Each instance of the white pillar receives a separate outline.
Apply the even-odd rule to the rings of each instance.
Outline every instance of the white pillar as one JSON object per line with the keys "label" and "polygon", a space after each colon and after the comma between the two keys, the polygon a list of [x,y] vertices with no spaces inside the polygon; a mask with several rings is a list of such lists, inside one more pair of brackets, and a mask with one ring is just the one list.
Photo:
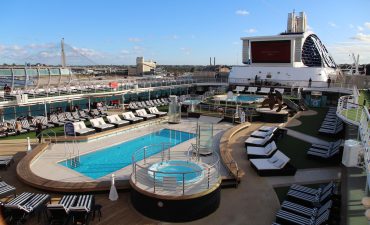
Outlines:
{"label": "white pillar", "polygon": [[31,151],[32,150],[30,142],[30,138],[28,136],[27,139],[27,151]]}

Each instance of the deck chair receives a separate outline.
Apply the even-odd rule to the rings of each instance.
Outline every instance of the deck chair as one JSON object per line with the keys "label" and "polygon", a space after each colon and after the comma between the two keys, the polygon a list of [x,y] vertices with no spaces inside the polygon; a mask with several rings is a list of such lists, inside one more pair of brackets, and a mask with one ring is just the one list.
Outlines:
{"label": "deck chair", "polygon": [[64,113],[61,113],[57,114],[58,121],[64,123],[68,122],[67,118],[66,118]]}
{"label": "deck chair", "polygon": [[62,126],[66,123],[65,122],[59,121],[57,116],[55,114],[51,114],[53,115],[50,115],[50,119],[51,123],[52,123],[57,126]]}
{"label": "deck chair", "polygon": [[73,122],[78,122],[79,120],[74,118],[70,112],[65,112],[64,114],[67,120]]}
{"label": "deck chair", "polygon": [[95,129],[89,128],[88,129],[83,121],[79,121],[81,122],[77,122],[73,123],[74,129],[77,136],[87,135],[95,133]]}
{"label": "deck chair", "polygon": [[54,124],[48,122],[48,121],[47,117],[43,116],[39,116],[35,118],[41,121],[39,122],[43,123],[41,124],[47,128],[51,128],[55,127]]}
{"label": "deck chair", "polygon": [[114,128],[114,125],[113,124],[109,124],[105,123],[105,121],[100,117],[101,118],[90,119],[90,122],[93,128],[100,132],[106,130],[108,130]]}
{"label": "deck chair", "polygon": [[73,223],[75,224],[79,223],[84,224],[88,224],[91,219],[92,215],[95,205],[95,200],[93,195],[79,195],[75,205],[70,207],[69,208],[72,218]]}
{"label": "deck chair", "polygon": [[[12,119],[14,120],[10,120],[8,121],[10,125],[10,128],[13,130],[15,130],[16,126],[16,120]],[[19,131],[21,135],[22,134],[29,132],[27,131],[29,130],[25,129],[22,127],[23,128]]]}
{"label": "deck chair", "polygon": [[265,137],[266,138],[262,138],[250,137],[246,139],[245,144],[246,147],[251,146],[262,147],[264,146],[273,140],[274,133],[273,135],[273,133],[271,134],[270,135]]}
{"label": "deck chair", "polygon": [[136,117],[132,112],[124,112],[126,113],[122,113],[122,117],[123,116],[125,120],[130,121],[132,123],[136,123],[144,120],[144,119],[140,117]]}
{"label": "deck chair", "polygon": [[322,193],[324,193],[328,191],[333,192],[336,186],[334,182],[333,182],[328,183],[328,184],[321,187],[317,189],[312,188],[297,184],[293,184],[291,185],[289,190],[293,190],[301,192],[308,194],[315,195]]}
{"label": "deck chair", "polygon": [[259,92],[258,90],[258,93],[267,94],[269,93],[271,89],[269,88],[263,88],[263,86]]}
{"label": "deck chair", "polygon": [[79,111],[74,111],[73,113],[72,111],[72,116],[75,120],[80,121],[86,121],[86,119],[81,117],[80,116],[78,112]]}
{"label": "deck chair", "polygon": [[293,224],[312,225],[320,225],[327,221],[328,220],[330,215],[329,210],[325,211],[323,214],[318,217],[313,216],[309,218],[298,215],[284,210],[279,210],[277,214],[276,215],[276,220],[278,223],[285,224]]}
{"label": "deck chair", "polygon": [[144,120],[147,120],[156,118],[156,115],[152,114],[148,114],[145,109],[139,109],[141,110],[136,110],[136,114],[140,117],[144,118]]}
{"label": "deck chair", "polygon": [[157,109],[157,107],[152,107],[148,108],[148,109],[150,113],[155,115],[158,116],[163,116],[167,115],[167,112],[162,112]]}
{"label": "deck chair", "polygon": [[264,147],[262,147],[248,146],[246,150],[247,150],[247,154],[249,159],[256,158],[266,158],[271,156],[277,149],[276,143],[273,141],[272,141]]}
{"label": "deck chair", "polygon": [[278,150],[277,150],[271,158],[250,159],[250,161],[252,168],[256,171],[258,175],[263,176],[287,176],[294,175],[297,169],[293,167],[289,164],[290,158],[285,155],[285,154]]}
{"label": "deck chair", "polygon": [[90,119],[91,117],[90,116],[86,114],[84,110],[80,110],[79,113],[80,117],[86,119]]}
{"label": "deck chair", "polygon": [[22,128],[28,130],[30,132],[31,131],[35,131],[35,128],[30,126],[30,125],[27,119],[23,119],[22,121],[21,119]]}
{"label": "deck chair", "polygon": [[47,207],[47,213],[48,223],[51,224],[68,224],[69,221],[71,216],[70,215],[70,207],[74,206],[78,197],[77,195],[64,195],[57,204],[48,204]]}
{"label": "deck chair", "polygon": [[320,206],[324,204],[333,194],[331,191],[328,191],[316,194],[317,195],[313,195],[294,190],[289,190],[287,194],[287,199],[298,203],[302,205],[311,206]]}
{"label": "deck chair", "polygon": [[107,118],[110,124],[112,124],[116,126],[117,127],[121,127],[127,125],[131,124],[130,123],[129,121],[123,120],[116,114],[114,115],[107,116]]}
{"label": "deck chair", "polygon": [[332,206],[332,200],[327,201],[325,204],[319,207],[311,207],[303,206],[299,204],[285,200],[281,205],[281,208],[284,210],[289,211],[296,214],[303,216],[310,217],[315,216],[313,217],[321,216],[325,211],[330,210],[330,209]]}
{"label": "deck chair", "polygon": [[253,93],[254,95],[256,93],[258,88],[256,87],[248,87],[248,89],[244,92],[248,93],[252,93],[251,94]]}
{"label": "deck chair", "polygon": [[15,198],[16,194],[16,189],[15,187],[10,185],[3,181],[1,181],[0,184],[0,196],[1,198],[6,197],[13,195],[14,195]]}
{"label": "deck chair", "polygon": [[13,156],[0,156],[0,167],[6,169],[12,164],[10,163],[14,163],[14,159]]}

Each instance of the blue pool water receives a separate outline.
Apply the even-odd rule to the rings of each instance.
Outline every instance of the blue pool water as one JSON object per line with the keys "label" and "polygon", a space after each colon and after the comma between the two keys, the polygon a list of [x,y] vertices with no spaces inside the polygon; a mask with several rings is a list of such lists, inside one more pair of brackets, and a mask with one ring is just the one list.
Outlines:
{"label": "blue pool water", "polygon": [[240,95],[238,96],[234,96],[232,100],[232,101],[245,102],[253,102],[258,100],[262,98],[257,96],[256,96]]}
{"label": "blue pool water", "polygon": [[[196,134],[179,131],[167,129],[163,129],[156,132],[151,133],[104,149],[80,156],[80,162],[78,167],[74,168],[66,161],[59,162],[59,164],[74,170],[84,175],[93,179],[97,179],[113,172],[121,169],[132,164],[132,156],[135,151],[145,146],[163,143],[171,143],[172,147],[195,137]],[[159,153],[162,149],[160,145],[152,147],[146,154],[146,157]],[[142,160],[140,157],[136,157],[137,161]]]}
{"label": "blue pool water", "polygon": [[151,177],[154,178],[154,172],[152,171],[158,171],[158,173],[155,173],[155,179],[162,182],[163,181],[163,177],[175,177],[177,181],[177,182],[182,183],[184,178],[185,183],[190,182],[194,182],[198,180],[202,177],[202,167],[195,163],[191,162],[176,160],[172,160],[170,161],[157,163],[152,165],[149,169],[150,171],[148,172]]}
{"label": "blue pool water", "polygon": [[196,105],[200,103],[202,101],[194,99],[192,100],[185,100],[183,103],[183,104],[188,105],[194,105],[192,104]]}

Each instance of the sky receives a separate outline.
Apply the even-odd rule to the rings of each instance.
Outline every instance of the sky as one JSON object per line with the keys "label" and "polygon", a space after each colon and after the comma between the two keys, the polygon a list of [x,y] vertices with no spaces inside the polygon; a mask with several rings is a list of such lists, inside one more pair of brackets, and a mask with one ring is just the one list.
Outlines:
{"label": "sky", "polygon": [[114,64],[123,65],[134,64],[137,56],[142,56],[146,59],[152,59],[161,65],[182,64],[205,65],[209,63],[209,57],[216,57],[216,64],[241,65],[241,37],[247,36],[274,35],[286,30],[287,14],[293,10],[306,12],[309,29],[316,33],[332,55],[337,63],[353,63],[350,53],[360,54],[360,63],[370,63],[370,0],[364,0],[216,0],[143,0],[139,1],[83,0],[46,1],[42,0],[13,0],[1,2],[0,25],[2,31],[0,37],[0,64],[13,62],[22,64],[26,62],[60,63],[59,43],[61,39],[65,38],[67,57],[67,64]]}

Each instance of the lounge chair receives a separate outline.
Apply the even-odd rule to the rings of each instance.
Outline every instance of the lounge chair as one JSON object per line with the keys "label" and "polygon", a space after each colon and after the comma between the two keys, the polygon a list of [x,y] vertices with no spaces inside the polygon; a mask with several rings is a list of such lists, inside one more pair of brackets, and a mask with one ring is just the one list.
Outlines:
{"label": "lounge chair", "polygon": [[6,169],[12,164],[10,163],[14,163],[14,159],[13,156],[0,156],[0,167]]}
{"label": "lounge chair", "polygon": [[309,194],[302,192],[294,190],[289,190],[287,194],[287,199],[291,200],[300,204],[308,206],[319,206],[325,204],[327,200],[329,200],[332,196],[333,195],[332,191],[328,190],[329,191],[319,193],[315,195]]}
{"label": "lounge chair", "polygon": [[80,110],[79,113],[80,117],[86,119],[90,119],[91,117],[90,116],[86,114],[84,110]]}
{"label": "lounge chair", "polygon": [[78,122],[79,120],[74,118],[70,112],[65,112],[64,114],[67,120],[73,122]]}
{"label": "lounge chair", "polygon": [[327,201],[325,204],[319,207],[311,207],[303,206],[299,204],[285,200],[281,205],[281,208],[284,210],[289,211],[296,214],[303,216],[310,217],[314,216],[317,217],[322,215],[325,211],[330,210],[333,204],[332,200]]}
{"label": "lounge chair", "polygon": [[102,131],[111,129],[115,127],[113,124],[109,124],[105,123],[106,122],[102,119],[104,118],[97,118],[93,119],[90,119],[90,122],[93,128],[100,132]]}
{"label": "lounge chair", "polygon": [[66,123],[64,122],[59,121],[57,116],[55,114],[51,114],[53,115],[50,115],[50,120],[54,125],[58,126],[62,126]]}
{"label": "lounge chair", "polygon": [[47,117],[43,116],[38,116],[35,118],[41,121],[39,122],[43,123],[41,124],[47,128],[51,128],[55,127],[55,125],[51,123],[49,123]]}
{"label": "lounge chair", "polygon": [[274,141],[273,141],[264,147],[260,147],[248,146],[246,150],[247,150],[247,154],[249,159],[256,158],[266,158],[271,156],[277,149],[277,147]]}
{"label": "lounge chair", "polygon": [[15,198],[16,194],[16,189],[15,187],[10,185],[3,181],[1,181],[0,184],[0,198],[7,197],[13,195]]}
{"label": "lounge chair", "polygon": [[43,209],[43,205],[48,201],[50,201],[50,195],[46,194],[37,194],[25,192],[20,195],[16,197],[8,203],[4,205],[5,209],[9,211],[9,214],[11,223],[15,222],[17,224],[23,221],[25,221],[28,216],[32,213],[37,213],[39,218],[38,222],[39,222],[41,213]]}
{"label": "lounge chair", "polygon": [[89,128],[88,129],[83,121],[78,121],[80,122],[74,122],[73,124],[75,132],[77,136],[87,135],[95,133],[95,129]]}
{"label": "lounge chair", "polygon": [[151,100],[147,100],[146,102],[145,100],[145,104],[150,107],[155,106],[155,105]]}
{"label": "lounge chair", "polygon": [[274,91],[276,93],[275,91],[277,91],[281,94],[285,93],[284,92],[284,88],[275,88]]}
{"label": "lounge chair", "polygon": [[155,115],[158,116],[163,116],[167,115],[167,112],[162,112],[157,109],[157,107],[152,107],[148,108],[148,109],[150,113]]}
{"label": "lounge chair", "polygon": [[148,120],[151,119],[156,118],[156,115],[152,114],[148,114],[145,109],[139,109],[141,110],[136,110],[136,114],[140,117],[144,118],[144,120]]}
{"label": "lounge chair", "polygon": [[248,87],[248,89],[244,92],[254,94],[256,93],[258,88],[256,87]]}
{"label": "lounge chair", "polygon": [[296,168],[295,168],[289,164],[290,158],[285,155],[281,151],[277,150],[274,155],[270,158],[256,159],[250,159],[250,161],[252,168],[256,170],[257,174],[261,176],[290,176],[295,174],[296,170]]}
{"label": "lounge chair", "polygon": [[124,112],[126,113],[122,113],[122,115],[126,121],[127,120],[130,121],[132,123],[136,123],[144,120],[144,119],[140,117],[136,117],[132,112]]}
{"label": "lounge chair", "polygon": [[47,210],[48,224],[68,224],[70,217],[70,206],[71,208],[75,204],[78,197],[77,195],[64,195],[57,204],[48,204],[47,206]]}
{"label": "lounge chair", "polygon": [[93,109],[90,111],[90,115],[95,118],[102,117],[102,116],[99,110],[97,109]]}
{"label": "lounge chair", "polygon": [[257,92],[259,93],[266,94],[270,93],[270,90],[272,89],[268,88],[264,88],[262,87],[260,91]]}
{"label": "lounge chair", "polygon": [[233,91],[237,92],[237,93],[241,92],[245,90],[245,87],[243,86],[236,86],[236,87]]}
{"label": "lounge chair", "polygon": [[27,119],[23,119],[22,121],[21,119],[22,128],[28,130],[30,132],[31,131],[35,131],[35,128],[30,126],[30,125]]}
{"label": "lounge chair", "polygon": [[[11,130],[16,130],[16,123],[17,121],[13,119],[14,120],[10,120],[8,121],[10,125]],[[26,129],[21,128],[23,129],[17,131],[15,132],[19,132],[21,134],[27,133],[29,131]]]}
{"label": "lounge chair", "polygon": [[130,122],[125,120],[123,120],[116,114],[114,115],[107,116],[107,118],[110,124],[112,124],[116,126],[116,127],[120,127],[130,124]]}
{"label": "lounge chair", "polygon": [[64,123],[68,122],[67,118],[65,117],[64,113],[61,113],[57,114],[58,121]]}
{"label": "lounge chair", "polygon": [[86,119],[81,117],[80,116],[78,112],[79,111],[76,111],[72,112],[72,114],[73,118],[79,121],[86,121]]}
{"label": "lounge chair", "polygon": [[266,138],[262,138],[250,137],[246,139],[245,144],[246,147],[251,146],[262,147],[264,146],[273,140],[274,133],[273,135],[273,133],[271,134],[270,135],[265,137]]}
{"label": "lounge chair", "polygon": [[88,224],[91,219],[95,206],[95,200],[93,195],[80,195],[76,201],[76,205],[69,207],[70,213],[72,217],[72,219],[75,224],[79,223],[84,224]]}
{"label": "lounge chair", "polygon": [[134,102],[130,102],[128,106],[128,108],[134,110],[139,109],[139,108]]}
{"label": "lounge chair", "polygon": [[285,224],[293,224],[312,225],[320,225],[327,221],[329,218],[330,213],[329,212],[328,210],[326,211],[318,217],[313,216],[310,218],[305,217],[283,210],[279,210],[277,214],[276,215],[276,220],[278,223]]}
{"label": "lounge chair", "polygon": [[306,194],[317,195],[321,193],[325,193],[325,192],[329,191],[333,193],[336,186],[334,182],[333,182],[328,183],[328,184],[321,187],[317,189],[312,188],[297,184],[293,184],[291,185],[289,190],[293,190],[305,193]]}
{"label": "lounge chair", "polygon": [[155,106],[161,106],[165,104],[161,102],[160,101],[159,99],[156,99],[152,101],[157,105]]}

